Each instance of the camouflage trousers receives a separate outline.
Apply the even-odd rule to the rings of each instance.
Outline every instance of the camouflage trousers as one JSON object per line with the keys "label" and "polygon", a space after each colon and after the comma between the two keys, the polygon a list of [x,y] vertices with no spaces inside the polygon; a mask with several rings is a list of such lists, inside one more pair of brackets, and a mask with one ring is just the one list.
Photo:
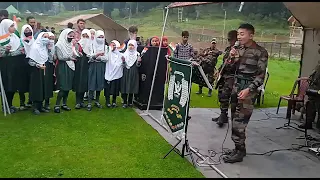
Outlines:
{"label": "camouflage trousers", "polygon": [[307,123],[311,123],[315,121],[316,117],[316,116],[318,113],[316,126],[319,130],[320,128],[320,98],[312,97],[307,96],[307,101],[309,102],[304,104],[306,104],[306,121]]}
{"label": "camouflage trousers", "polygon": [[235,144],[236,149],[244,149],[245,147],[246,133],[246,128],[251,117],[254,107],[255,98],[257,93],[252,93],[250,92],[247,97],[244,98],[246,99],[238,99],[238,93],[242,90],[247,88],[250,83],[250,81],[239,79],[237,78],[235,82],[232,90],[231,99],[231,107],[232,129],[232,133],[231,137]]}
{"label": "camouflage trousers", "polygon": [[234,83],[234,77],[230,76],[223,76],[224,82],[219,85],[218,88],[218,98],[219,100],[221,113],[228,113],[229,104],[232,91]]}

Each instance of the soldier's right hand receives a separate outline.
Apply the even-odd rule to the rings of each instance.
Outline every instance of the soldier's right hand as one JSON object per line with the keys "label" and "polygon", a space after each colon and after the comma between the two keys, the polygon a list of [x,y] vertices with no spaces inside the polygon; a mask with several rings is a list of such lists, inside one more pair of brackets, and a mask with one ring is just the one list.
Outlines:
{"label": "soldier's right hand", "polygon": [[230,51],[230,56],[232,57],[236,57],[240,54],[239,53],[236,49],[232,47]]}

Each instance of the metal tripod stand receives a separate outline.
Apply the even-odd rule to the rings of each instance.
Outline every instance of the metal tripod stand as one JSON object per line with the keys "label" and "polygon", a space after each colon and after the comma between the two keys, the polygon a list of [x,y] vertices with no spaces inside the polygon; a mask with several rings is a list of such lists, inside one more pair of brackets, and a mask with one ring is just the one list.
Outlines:
{"label": "metal tripod stand", "polygon": [[[184,157],[189,155],[191,159],[194,166],[195,166],[194,158],[193,158],[191,149],[189,145],[189,142],[187,138],[187,133],[188,121],[192,118],[188,116],[187,115],[187,119],[185,125],[185,132],[182,133],[182,139],[181,137],[178,141],[170,150],[163,158],[164,159],[173,151],[179,155],[183,158],[184,158]],[[184,140],[182,147],[182,151],[181,153],[175,148]],[[188,112],[187,114],[189,114],[189,109]],[[187,154],[184,153],[187,152]]]}

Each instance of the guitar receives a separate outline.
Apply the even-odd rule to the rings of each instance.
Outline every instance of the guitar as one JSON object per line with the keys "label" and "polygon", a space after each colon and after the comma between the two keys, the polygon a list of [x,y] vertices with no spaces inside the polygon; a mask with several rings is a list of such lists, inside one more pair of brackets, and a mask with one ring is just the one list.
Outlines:
{"label": "guitar", "polygon": [[[221,69],[220,70],[218,74],[218,76],[215,82],[215,89],[218,89],[218,86],[223,82],[223,78],[222,77],[224,69],[229,59],[231,58],[230,55],[228,57],[224,62]],[[238,49],[239,45],[240,45],[239,41],[236,41],[233,47],[236,49]]]}

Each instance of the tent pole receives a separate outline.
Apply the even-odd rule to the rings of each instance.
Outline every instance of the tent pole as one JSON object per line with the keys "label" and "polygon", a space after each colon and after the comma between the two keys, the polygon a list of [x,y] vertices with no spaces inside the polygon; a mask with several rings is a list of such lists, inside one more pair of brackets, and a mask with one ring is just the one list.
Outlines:
{"label": "tent pole", "polygon": [[160,55],[161,48],[162,44],[162,40],[163,38],[166,25],[169,9],[168,7],[165,7],[166,11],[167,9],[166,13],[163,26],[162,33],[160,40],[160,45],[159,45],[157,57],[155,66],[153,76],[152,83],[149,96],[146,112],[148,114],[150,106],[152,94],[153,92],[155,79],[158,65],[158,63]]}

